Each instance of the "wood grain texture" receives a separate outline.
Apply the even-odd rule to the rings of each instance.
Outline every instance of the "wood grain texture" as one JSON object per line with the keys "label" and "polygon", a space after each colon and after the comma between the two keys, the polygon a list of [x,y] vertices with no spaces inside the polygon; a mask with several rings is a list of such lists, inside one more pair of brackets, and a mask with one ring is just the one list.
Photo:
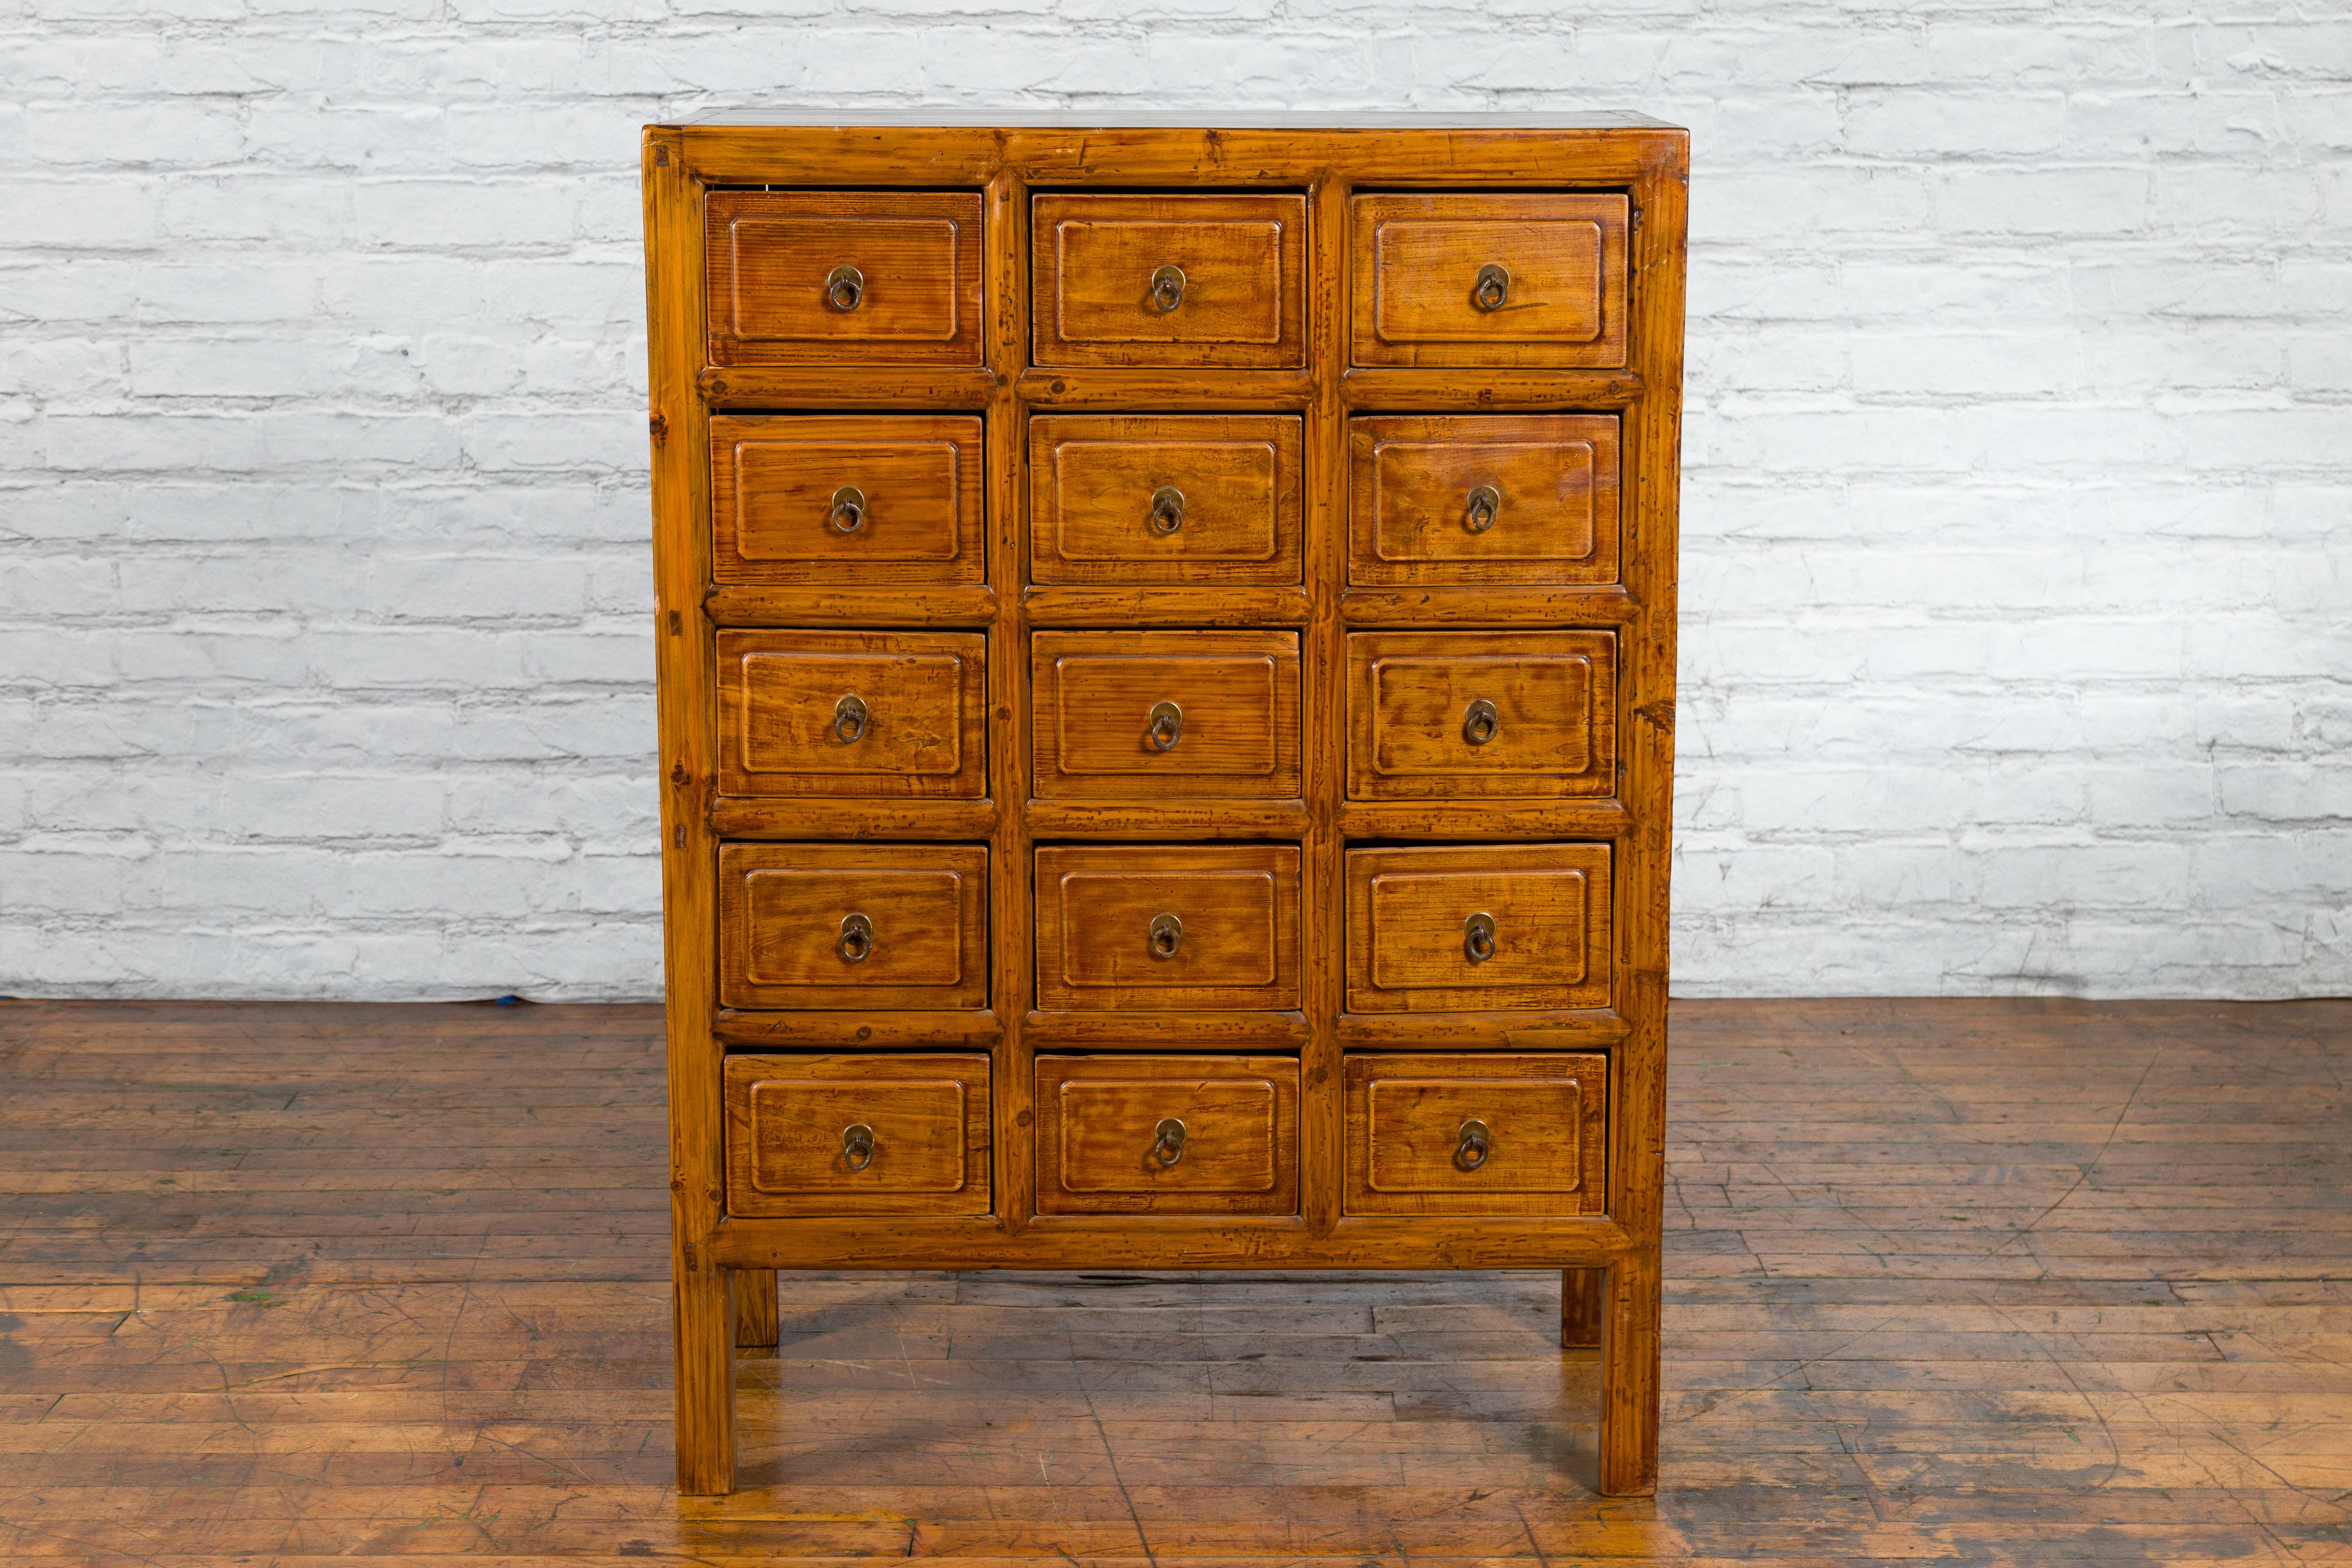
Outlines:
{"label": "wood grain texture", "polygon": [[[1399,1053],[1354,1054],[1346,1058],[1347,1212],[1351,1215],[1595,1214],[1602,1208],[1607,1058],[1601,1055]],[[1486,1136],[1482,1144],[1465,1144],[1462,1132],[1474,1124]]]}
{"label": "wood grain texture", "polygon": [[[714,191],[705,200],[709,361],[713,366],[824,363],[972,364],[980,361],[982,200],[977,192]],[[827,297],[828,279],[843,266],[860,274],[861,292],[853,307],[842,309]]]}
{"label": "wood grain texture", "polygon": [[[1616,582],[1620,570],[1621,420],[1612,416],[1359,416],[1349,424],[1350,584],[1373,586],[1457,584],[1601,584]],[[1482,531],[1469,502],[1480,489],[1493,490],[1499,500]]]}
{"label": "wood grain texture", "polygon": [[719,790],[728,795],[817,795],[977,798],[986,795],[986,639],[979,634],[893,632],[720,630],[718,634]]}
{"label": "wood grain texture", "polygon": [[[1108,1058],[1046,1055],[1035,1060],[1039,1214],[1296,1214],[1297,1206],[1298,1063],[1295,1058],[1139,1055]],[[1159,1131],[1169,1119],[1181,1123],[1181,1142],[1170,1152]]]}
{"label": "wood grain texture", "polygon": [[[1293,195],[1133,195],[1051,194],[1032,198],[1034,357],[1038,365],[1297,367],[1304,362],[1304,268],[1306,214],[1304,197]],[[1153,280],[1162,266],[1181,270],[1183,288],[1171,308],[1153,299]]]}
{"label": "wood grain texture", "polygon": [[[981,539],[984,479],[982,420],[968,416],[719,416],[709,419],[711,510],[716,584],[838,587],[887,584],[979,584],[985,571]],[[860,492],[865,510],[853,532],[835,524],[835,497],[845,487]]]}
{"label": "wood grain texture", "polygon": [[[730,1054],[725,1063],[729,1211],[731,1215],[976,1215],[989,1212],[989,1059],[985,1055],[786,1056]],[[851,1128],[865,1128],[871,1139],[862,1150],[849,1146]]]}
{"label": "wood grain texture", "polygon": [[[1360,194],[1350,204],[1356,282],[1352,310],[1352,363],[1364,365],[1617,366],[1626,363],[1628,197],[1622,194],[1483,194],[1456,195]],[[1493,308],[1482,308],[1475,295],[1482,268],[1503,268],[1508,282]]]}
{"label": "wood grain texture", "polygon": [[[719,1001],[732,1008],[979,1008],[988,1004],[987,851],[981,847],[728,844],[719,847]],[[844,934],[854,917],[867,922],[862,943]]]}
{"label": "wood grain texture", "polygon": [[1610,632],[1498,633],[1354,633],[1348,637],[1349,796],[1358,800],[1604,796],[1615,791],[1616,637]]}
{"label": "wood grain texture", "polygon": [[[1611,848],[1604,845],[1555,845],[1356,849],[1348,853],[1348,1007],[1355,1013],[1602,1007],[1612,998]],[[1468,923],[1476,916],[1490,920],[1488,956],[1475,957]]]}
{"label": "wood grain texture", "polygon": [[1146,1012],[1295,1009],[1299,1003],[1300,857],[1295,846],[1154,846],[1150,847],[1047,846],[1035,850],[1035,994],[1040,1011]]}
{"label": "wood grain texture", "polygon": [[[1299,638],[1290,632],[1036,632],[1032,637],[1033,791],[1040,798],[1157,800],[1160,798],[1291,799],[1300,795]],[[1155,745],[1151,729],[1155,709],[1172,702],[1180,715],[1170,744]]]}
{"label": "wood grain texture", "polygon": [[[1299,583],[1303,422],[1293,416],[1037,416],[1030,421],[1032,581],[1043,584],[1269,584]],[[1174,510],[1155,510],[1160,499],[1172,491]]]}

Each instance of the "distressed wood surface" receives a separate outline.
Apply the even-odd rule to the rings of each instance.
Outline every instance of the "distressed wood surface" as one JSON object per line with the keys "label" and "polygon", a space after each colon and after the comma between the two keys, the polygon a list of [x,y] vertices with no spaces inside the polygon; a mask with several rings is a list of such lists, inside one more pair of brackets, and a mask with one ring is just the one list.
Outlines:
{"label": "distressed wood surface", "polygon": [[775,1350],[739,1350],[740,1491],[682,1503],[672,1489],[668,1207],[660,1014],[652,1008],[0,1003],[0,1557],[99,1568],[322,1563],[562,1564],[953,1555],[972,1565],[1248,1563],[1648,1564],[2345,1563],[2352,1468],[2352,1005],[1860,1001],[1677,1004],[1666,1166],[1664,1456],[1654,1500],[1595,1496],[1594,1354],[1560,1352],[1559,1274],[784,1275]]}

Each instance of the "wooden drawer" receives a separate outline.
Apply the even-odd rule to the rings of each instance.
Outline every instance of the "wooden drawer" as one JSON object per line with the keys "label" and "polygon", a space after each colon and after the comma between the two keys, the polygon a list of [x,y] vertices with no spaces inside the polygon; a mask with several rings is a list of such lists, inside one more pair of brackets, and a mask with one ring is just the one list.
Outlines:
{"label": "wooden drawer", "polygon": [[729,1212],[742,1216],[778,1216],[875,1214],[974,1215],[990,1211],[990,1063],[985,1055],[729,1056],[724,1063]]}
{"label": "wooden drawer", "polygon": [[1302,419],[1286,416],[1038,416],[1029,425],[1032,578],[1039,583],[1296,584],[1301,580]]}
{"label": "wooden drawer", "polygon": [[1620,569],[1620,421],[1616,416],[1389,416],[1351,420],[1349,447],[1349,581],[1359,585],[1487,584],[1593,584],[1617,582]]}
{"label": "wooden drawer", "polygon": [[1041,1214],[1123,1213],[1288,1215],[1297,1213],[1298,1067],[1295,1058],[1270,1057],[1045,1057],[1036,1058],[1036,1209]]}
{"label": "wooden drawer", "polygon": [[1352,197],[1353,363],[1369,366],[1504,366],[1616,367],[1626,363],[1628,197],[1621,194],[1368,195]]}
{"label": "wooden drawer", "polygon": [[728,1008],[873,1009],[982,1008],[987,1003],[987,850],[976,846],[796,845],[728,843],[719,849],[719,997]]}
{"label": "wooden drawer", "polygon": [[1213,797],[1291,800],[1300,795],[1298,637],[1292,632],[1038,632],[1033,636],[1033,788],[1036,797],[1150,799]]}
{"label": "wooden drawer", "polygon": [[980,583],[984,574],[982,421],[968,416],[715,416],[710,419],[713,574],[722,584],[801,584]]}
{"label": "wooden drawer", "polygon": [[1608,796],[1615,790],[1614,728],[1616,634],[1606,630],[1549,633],[1357,633],[1347,637],[1349,722],[1348,794],[1353,799]]}
{"label": "wooden drawer", "polygon": [[1602,843],[1355,849],[1347,854],[1347,1006],[1351,1012],[1376,1012],[1603,1007],[1611,1001],[1611,848]]}
{"label": "wooden drawer", "polygon": [[1379,1054],[1349,1055],[1345,1065],[1346,1214],[1353,1215],[1579,1215],[1601,1213],[1605,1206],[1606,1056],[1596,1054]]}
{"label": "wooden drawer", "polygon": [[704,206],[709,363],[719,366],[798,363],[980,364],[982,196],[975,192],[717,191],[708,194]]}
{"label": "wooden drawer", "polygon": [[976,798],[985,795],[985,637],[980,633],[724,630],[717,632],[720,792],[726,795]]}
{"label": "wooden drawer", "polygon": [[1120,365],[1296,367],[1305,363],[1306,200],[1298,195],[1040,195],[1033,204],[1034,353],[1039,365]]}
{"label": "wooden drawer", "polygon": [[1035,851],[1036,1005],[1043,1011],[1295,1010],[1298,1001],[1300,856],[1296,846],[1047,846]]}

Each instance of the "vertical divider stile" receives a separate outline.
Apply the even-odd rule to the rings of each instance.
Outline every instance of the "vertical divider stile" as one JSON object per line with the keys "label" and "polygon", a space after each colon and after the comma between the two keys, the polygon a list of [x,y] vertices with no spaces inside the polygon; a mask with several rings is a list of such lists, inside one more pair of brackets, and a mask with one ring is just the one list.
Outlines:
{"label": "vertical divider stile", "polygon": [[1345,700],[1344,630],[1339,615],[1345,577],[1346,427],[1340,395],[1346,354],[1344,325],[1348,282],[1347,180],[1338,169],[1319,170],[1309,187],[1308,363],[1313,401],[1306,411],[1304,570],[1310,599],[1302,699],[1304,788],[1308,807],[1304,936],[1307,950],[1305,1001],[1310,1032],[1302,1051],[1302,1214],[1311,1236],[1328,1236],[1340,1219],[1344,1133],[1339,1019],[1344,994],[1344,848],[1339,827]]}

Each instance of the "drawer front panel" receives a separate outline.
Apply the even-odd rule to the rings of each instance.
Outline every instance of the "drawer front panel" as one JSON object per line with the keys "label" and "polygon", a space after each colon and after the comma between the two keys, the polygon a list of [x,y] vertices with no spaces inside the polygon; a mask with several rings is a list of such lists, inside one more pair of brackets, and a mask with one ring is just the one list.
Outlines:
{"label": "drawer front panel", "polygon": [[1355,294],[1352,309],[1354,363],[1370,366],[1462,365],[1614,367],[1626,363],[1626,267],[1629,201],[1619,194],[1431,195],[1361,195],[1351,201]]}
{"label": "drawer front panel", "polygon": [[722,629],[717,634],[720,791],[726,795],[978,798],[985,795],[985,637],[978,633],[782,632]]}
{"label": "drawer front panel", "polygon": [[730,843],[719,849],[720,1002],[734,1008],[843,1009],[977,1008],[986,1005],[986,849],[961,846],[881,847]]}
{"label": "drawer front panel", "polygon": [[1615,583],[1620,574],[1620,420],[1614,416],[1402,416],[1358,418],[1349,423],[1350,582],[1379,586],[1458,584],[1574,585]]}
{"label": "drawer front panel", "polygon": [[1298,195],[1048,195],[1033,198],[1034,358],[1040,365],[1127,365],[1293,367],[1304,364],[1305,198]]}
{"label": "drawer front panel", "polygon": [[1556,844],[1355,850],[1348,853],[1348,1007],[1358,1012],[1602,1007],[1610,1004],[1611,851],[1607,845]]}
{"label": "drawer front panel", "polygon": [[1298,1006],[1300,851],[1293,846],[1178,846],[1044,847],[1035,851],[1036,1005],[1043,1011],[1289,1010]]}
{"label": "drawer front panel", "polygon": [[1038,583],[1295,584],[1301,579],[1302,421],[1295,416],[1039,416],[1030,422],[1032,575]]}
{"label": "drawer front panel", "polygon": [[1357,799],[1607,796],[1614,791],[1615,633],[1596,631],[1556,633],[1360,633],[1349,636],[1349,795]]}
{"label": "drawer front panel", "polygon": [[714,577],[726,584],[977,583],[982,581],[982,421],[968,416],[715,416],[710,421]]}
{"label": "drawer front panel", "polygon": [[978,193],[721,191],[710,192],[705,204],[709,359],[719,366],[824,362],[980,364],[982,197]]}
{"label": "drawer front panel", "polygon": [[972,1215],[990,1211],[989,1060],[984,1055],[729,1056],[724,1066],[730,1213],[749,1216],[878,1214]]}
{"label": "drawer front panel", "polygon": [[1038,632],[1033,636],[1033,788],[1036,796],[1147,799],[1174,796],[1287,799],[1298,796],[1299,660],[1297,634],[1286,632]]}
{"label": "drawer front panel", "polygon": [[1606,1057],[1599,1054],[1447,1054],[1378,1053],[1348,1057],[1345,1076],[1347,1189],[1342,1207],[1351,1215],[1602,1213],[1605,1204]]}
{"label": "drawer front panel", "polygon": [[1041,1214],[1106,1213],[1218,1214],[1294,1214],[1297,1209],[1298,1071],[1295,1058],[1268,1057],[1044,1057],[1036,1058],[1037,1208]]}

